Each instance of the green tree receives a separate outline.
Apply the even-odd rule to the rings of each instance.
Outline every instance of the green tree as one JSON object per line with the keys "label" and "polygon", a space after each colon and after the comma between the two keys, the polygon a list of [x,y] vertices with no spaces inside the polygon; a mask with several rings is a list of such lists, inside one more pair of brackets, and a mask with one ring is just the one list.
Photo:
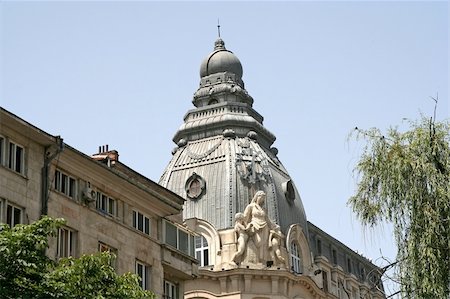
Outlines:
{"label": "green tree", "polygon": [[117,299],[140,298],[153,298],[150,292],[146,292],[141,289],[139,285],[138,276],[130,273],[126,273],[122,275],[117,274],[111,264],[111,259],[116,258],[107,252],[88,255],[84,255],[80,258],[68,258],[60,260],[57,266],[51,272],[47,273],[45,281],[45,292],[55,298],[73,299],[86,298],[113,298]]}
{"label": "green tree", "polygon": [[151,292],[142,290],[139,285],[139,278],[136,274],[126,273],[119,276],[111,265],[112,256],[108,253],[100,253],[89,255],[84,255],[78,259],[72,257],[61,259],[57,262],[51,260],[45,254],[45,250],[48,246],[49,237],[54,236],[58,228],[64,223],[64,219],[53,219],[49,217],[45,217],[29,225],[20,225],[10,228],[6,225],[2,225],[0,233],[0,298],[96,298],[100,299],[113,298],[155,298]]}
{"label": "green tree", "polygon": [[384,221],[393,223],[394,234],[398,249],[397,260],[398,272],[402,297],[407,298],[449,298],[450,270],[450,162],[450,124],[422,118],[418,121],[410,123],[410,129],[404,132],[392,127],[385,136],[378,129],[362,130],[356,129],[356,140],[365,139],[366,145],[354,171],[358,174],[358,183],[356,193],[348,201],[361,223],[372,227]]}
{"label": "green tree", "polygon": [[61,219],[52,219],[45,217],[39,221],[30,225],[18,225],[11,229],[8,225],[2,224],[0,230],[0,298],[16,298],[21,295],[24,298],[34,298],[40,293],[43,280],[46,273],[53,263],[44,253],[48,245],[48,237],[54,235],[58,227],[65,222]]}

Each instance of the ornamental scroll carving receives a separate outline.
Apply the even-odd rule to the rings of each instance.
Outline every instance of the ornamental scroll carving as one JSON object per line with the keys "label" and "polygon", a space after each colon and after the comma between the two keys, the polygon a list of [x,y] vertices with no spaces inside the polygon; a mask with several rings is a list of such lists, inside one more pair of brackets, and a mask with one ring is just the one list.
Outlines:
{"label": "ornamental scroll carving", "polygon": [[278,225],[272,222],[268,217],[264,207],[266,196],[264,191],[258,191],[242,213],[237,213],[235,217],[236,218],[235,225],[236,241],[237,249],[231,260],[231,264],[237,265],[242,263],[247,264],[257,264],[266,266],[273,265],[278,267],[285,266],[286,261],[282,254],[280,247],[282,243],[283,236]]}

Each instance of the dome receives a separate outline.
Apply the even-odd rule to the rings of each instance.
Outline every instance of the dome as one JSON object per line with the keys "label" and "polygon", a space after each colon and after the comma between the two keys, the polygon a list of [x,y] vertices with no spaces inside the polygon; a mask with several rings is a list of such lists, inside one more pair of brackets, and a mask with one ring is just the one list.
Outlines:
{"label": "dome", "polygon": [[[194,98],[195,109],[188,111],[181,126],[173,139],[178,146],[173,152],[172,160],[166,168],[159,182],[164,187],[186,199],[183,209],[183,219],[197,218],[208,222],[218,230],[234,228],[236,213],[243,213],[257,191],[263,191],[267,194],[265,207],[269,219],[280,226],[281,231],[286,235],[293,223],[299,225],[307,235],[308,228],[307,219],[300,195],[287,171],[277,157],[277,150],[271,147],[276,137],[262,125],[263,117],[252,108],[253,98],[247,100],[244,95],[248,95],[242,83],[242,65],[236,56],[225,48],[224,42],[219,38],[215,43],[214,51],[206,57],[201,66],[200,73],[201,77],[200,88],[196,93],[199,98]],[[209,101],[218,99],[221,100],[209,105]]]}
{"label": "dome", "polygon": [[214,51],[207,56],[203,61],[200,68],[200,78],[207,76],[217,73],[226,72],[234,73],[238,78],[242,78],[243,72],[242,66],[238,58],[230,51],[225,48],[225,44],[223,40],[219,38],[215,43]]}

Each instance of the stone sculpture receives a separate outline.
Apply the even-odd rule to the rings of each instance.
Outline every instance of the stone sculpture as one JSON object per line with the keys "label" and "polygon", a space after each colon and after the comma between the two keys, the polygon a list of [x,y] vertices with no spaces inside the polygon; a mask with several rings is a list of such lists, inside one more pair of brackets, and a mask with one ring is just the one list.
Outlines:
{"label": "stone sculpture", "polygon": [[282,238],[281,232],[277,229],[278,230],[272,230],[270,231],[269,240],[269,249],[271,250],[271,254],[272,260],[273,260],[275,265],[278,265],[285,264],[285,259],[282,255],[280,247],[281,242]]}
{"label": "stone sculpture", "polygon": [[237,250],[232,259],[232,263],[237,264],[239,264],[246,250],[247,242],[249,237],[248,235],[248,231],[251,225],[249,223],[246,227],[245,222],[244,214],[238,212],[235,216],[235,231],[237,235]]}
{"label": "stone sculpture", "polygon": [[242,213],[236,213],[235,231],[237,235],[237,250],[232,259],[232,264],[238,264],[242,262],[250,264],[255,264],[266,265],[270,260],[276,267],[286,263],[280,248],[281,242],[283,237],[281,232],[279,226],[272,222],[268,217],[264,207],[266,196],[264,191],[258,191]]}

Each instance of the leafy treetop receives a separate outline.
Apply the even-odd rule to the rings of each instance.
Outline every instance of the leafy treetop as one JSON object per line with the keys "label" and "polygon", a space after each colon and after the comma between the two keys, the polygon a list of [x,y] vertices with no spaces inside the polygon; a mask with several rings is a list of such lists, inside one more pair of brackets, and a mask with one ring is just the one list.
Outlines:
{"label": "leafy treetop", "polygon": [[356,129],[356,140],[362,139],[367,142],[361,157],[355,168],[359,180],[356,192],[349,200],[349,204],[363,224],[373,226],[385,221],[393,223],[395,239],[398,247],[397,258],[402,295],[406,298],[449,298],[450,254],[450,124],[422,118],[418,121],[410,123],[410,130],[401,133],[395,128],[390,128],[385,136],[378,129],[362,130]]}
{"label": "leafy treetop", "polygon": [[111,265],[111,260],[115,257],[106,252],[88,255],[77,258],[70,257],[61,259],[55,263],[45,255],[45,250],[48,246],[48,238],[55,235],[58,228],[66,222],[62,219],[55,219],[45,216],[36,222],[28,225],[17,225],[11,228],[7,225],[2,224],[0,228],[0,298],[50,299],[55,298],[92,298],[101,299],[116,298],[121,299],[136,298],[155,298],[152,292],[142,290],[139,284],[139,278],[136,274],[126,273],[119,276]]}

